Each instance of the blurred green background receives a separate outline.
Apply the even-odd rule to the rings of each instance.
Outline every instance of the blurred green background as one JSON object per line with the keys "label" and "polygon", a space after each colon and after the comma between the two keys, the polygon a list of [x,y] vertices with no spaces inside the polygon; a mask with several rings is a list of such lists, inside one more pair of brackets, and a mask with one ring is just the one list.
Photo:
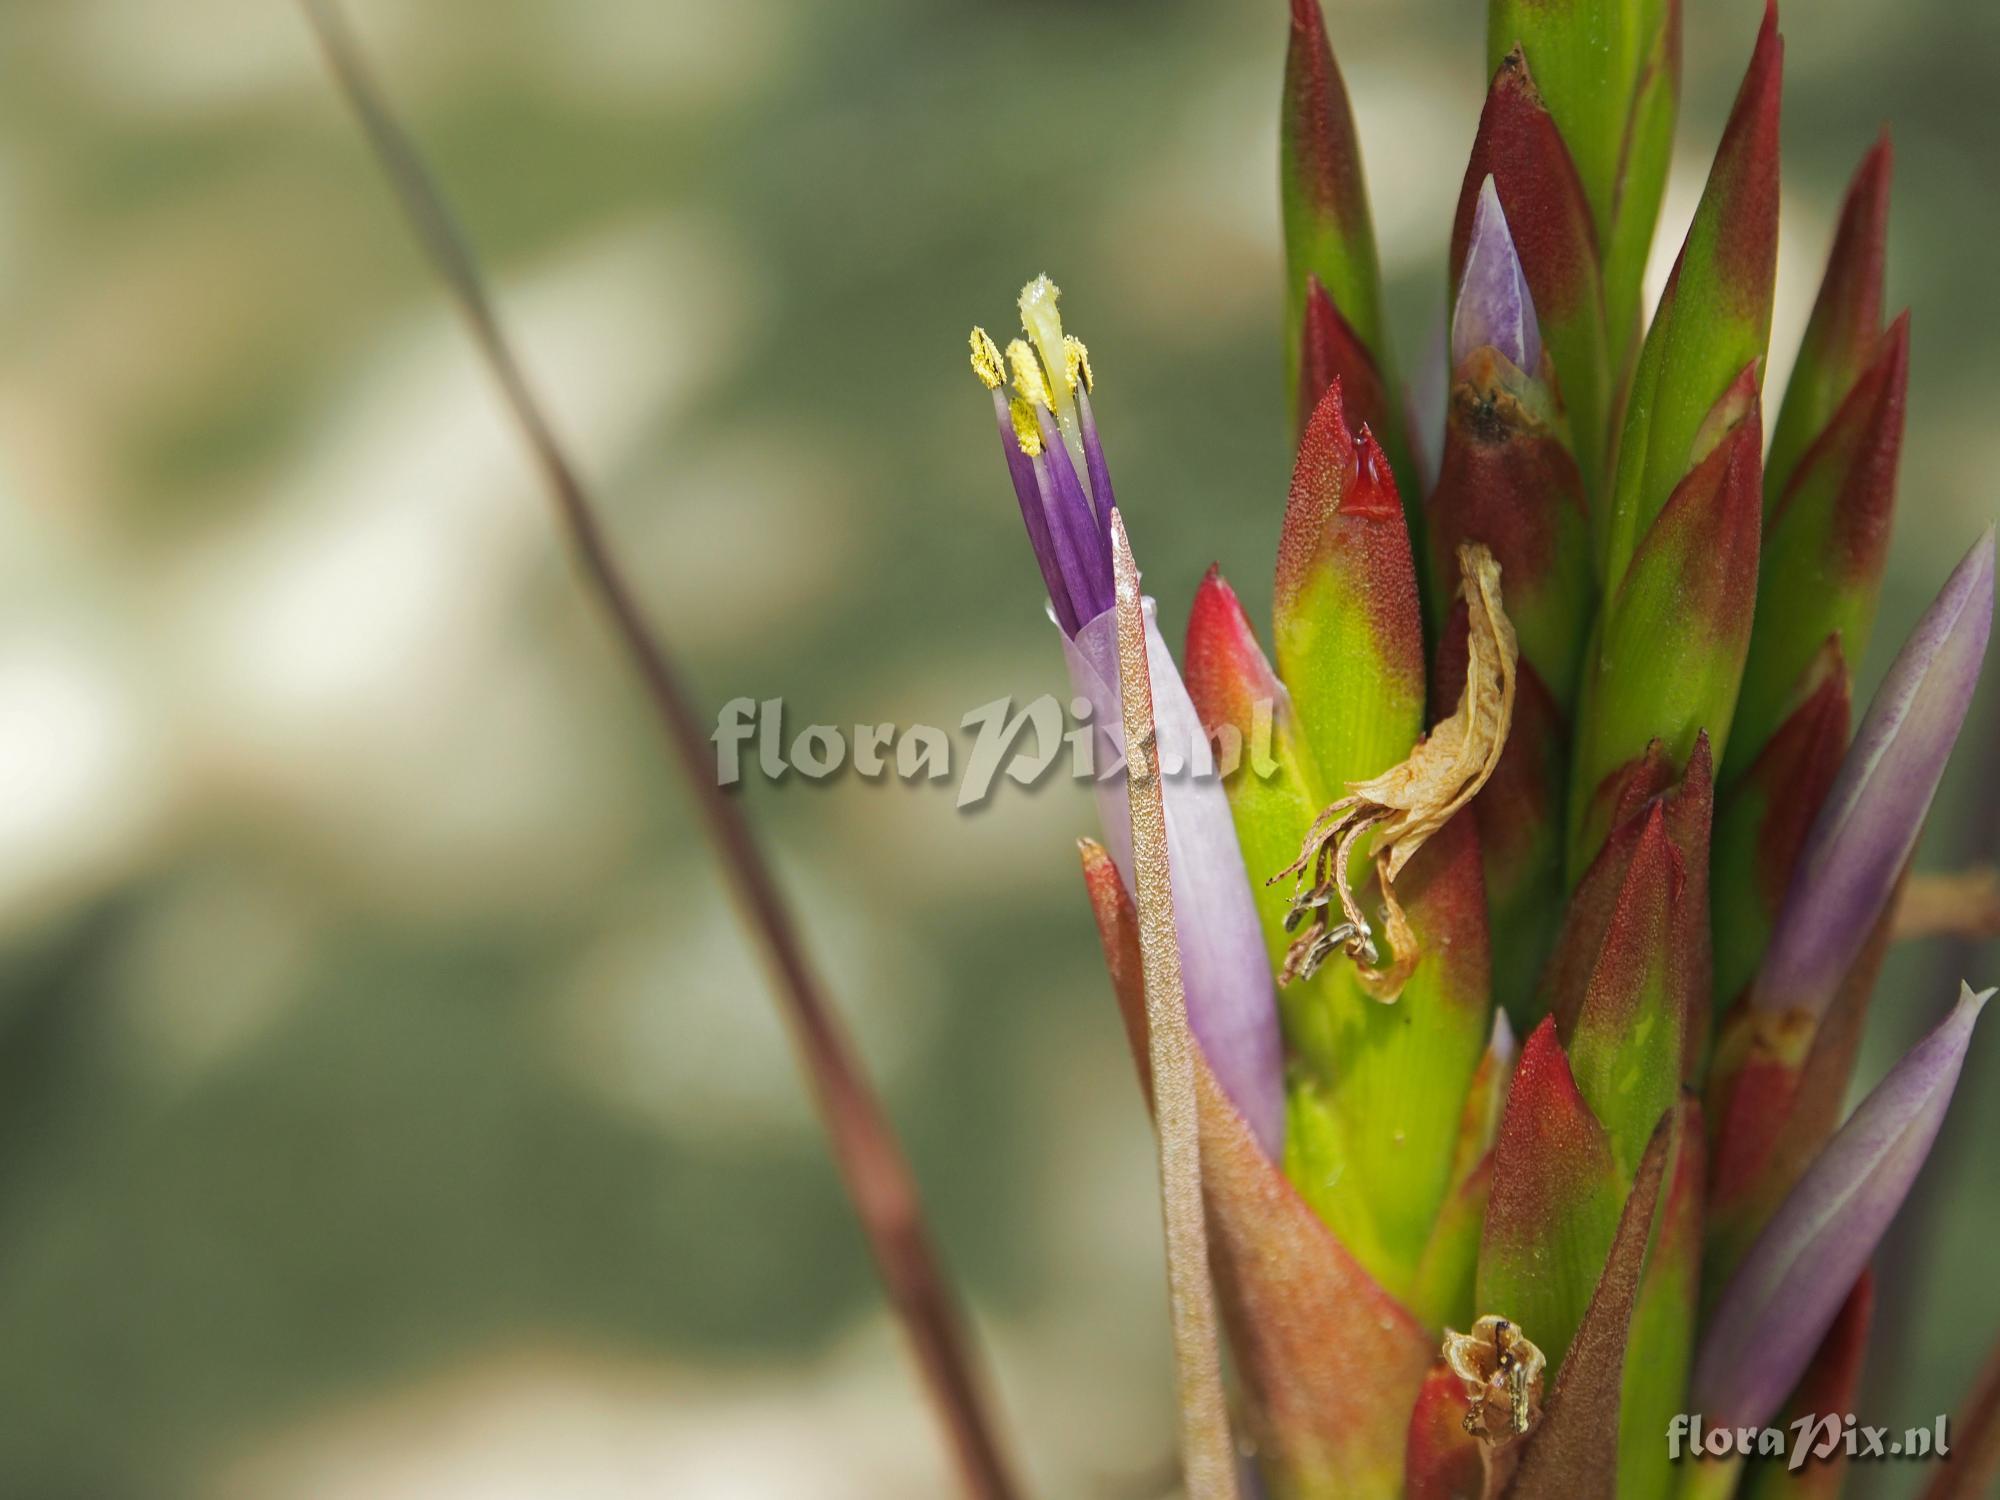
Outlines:
{"label": "blurred green background", "polygon": [[[626,670],[580,596],[524,462],[289,5],[277,0],[5,0],[0,15],[0,1495],[31,1497],[671,1497],[840,1500],[945,1493],[939,1449],[803,1100],[782,1032]],[[1046,268],[1092,352],[1118,489],[1172,638],[1201,568],[1218,558],[1261,617],[1289,460],[1279,345],[1274,112],[1285,25],[1281,1],[365,0],[353,15],[492,268],[522,346],[708,710],[736,695],[785,698],[793,723],[934,722],[1061,684],[1060,662],[962,339]],[[988,1339],[1008,1420],[1041,1495],[1148,1497],[1169,1484],[1169,1395],[1150,1146],[1075,876],[1071,838],[1095,819],[1086,792],[1059,781],[965,816],[940,788],[844,779],[753,786],[746,795],[912,1151],[944,1244]],[[1900,524],[1870,681],[1946,570],[1996,510],[2000,9],[1961,0],[1828,0],[1789,8],[1785,221],[1774,383],[1791,360],[1845,175],[1886,118],[1898,142],[1892,295],[1913,307],[1916,350]],[[1478,0],[1329,0],[1329,22],[1356,102],[1406,365],[1442,324],[1442,243],[1483,86]],[[1908,1233],[1889,1246],[1871,1420],[1902,1424],[1950,1407],[1996,1329],[2000,1043],[1981,1041]],[[1661,237],[1677,244],[1758,20],[1753,0],[1690,0],[1682,148]],[[1993,854],[1998,695],[1984,694],[1925,849],[1933,867]],[[2000,978],[2000,954],[1900,953],[1882,987],[1866,1079],[1970,977]],[[1912,1466],[1857,1471],[1855,1491],[1904,1494],[1923,1476]]]}

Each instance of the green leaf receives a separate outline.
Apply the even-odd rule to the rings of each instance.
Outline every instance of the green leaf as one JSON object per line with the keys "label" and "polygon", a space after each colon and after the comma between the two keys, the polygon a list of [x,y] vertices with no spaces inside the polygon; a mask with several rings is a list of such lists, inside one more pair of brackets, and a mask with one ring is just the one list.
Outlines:
{"label": "green leaf", "polygon": [[1768,341],[1775,279],[1778,205],[1778,130],[1782,53],[1774,6],[1769,10],[1695,216],[1642,350],[1621,435],[1601,572],[1610,590],[1621,581],[1634,550],[1683,479],[1702,456],[1697,444],[1711,412],[1746,368],[1760,385]]}
{"label": "green leaf", "polygon": [[1387,375],[1380,271],[1359,145],[1347,92],[1327,37],[1318,0],[1293,0],[1281,117],[1280,148],[1281,203],[1287,266],[1287,369],[1296,407],[1309,276],[1316,277],[1345,321]]}
{"label": "green leaf", "polygon": [[1732,778],[1756,758],[1805,690],[1807,676],[1829,639],[1838,639],[1846,662],[1862,662],[1872,632],[1888,550],[1903,429],[1908,362],[1907,314],[1883,337],[1876,355],[1797,466],[1784,495],[1767,511],[1755,616],[1727,775]]}
{"label": "green leaf", "polygon": [[1886,130],[1859,166],[1844,200],[1834,244],[1774,429],[1766,466],[1767,508],[1774,507],[1789,485],[1793,469],[1843,403],[1864,370],[1878,356],[1883,303],[1892,150]]}
{"label": "green leaf", "polygon": [[1605,838],[1620,779],[1658,740],[1674,766],[1683,766],[1704,730],[1716,757],[1724,754],[1749,643],[1759,546],[1761,433],[1751,371],[1745,370],[1712,415],[1711,423],[1732,422],[1684,480],[1653,523],[1600,622],[1600,637],[1587,656],[1570,812],[1569,871],[1579,879]]}
{"label": "green leaf", "polygon": [[1477,1274],[1477,1306],[1481,1313],[1507,1317],[1544,1352],[1552,1370],[1558,1368],[1591,1300],[1615,1234],[1626,1192],[1613,1161],[1609,1139],[1582,1099],[1550,1019],[1543,1022],[1524,1046],[1494,1149],[1492,1186]]}
{"label": "green leaf", "polygon": [[1701,1277],[1702,1209],[1705,1186],[1705,1134],[1699,1105],[1684,1100],[1674,1117],[1671,1167],[1647,1251],[1646,1264],[1630,1326],[1620,1400],[1617,1500],[1667,1500],[1679,1485],[1680,1467],[1670,1462],[1663,1437],[1674,1415],[1685,1410]]}

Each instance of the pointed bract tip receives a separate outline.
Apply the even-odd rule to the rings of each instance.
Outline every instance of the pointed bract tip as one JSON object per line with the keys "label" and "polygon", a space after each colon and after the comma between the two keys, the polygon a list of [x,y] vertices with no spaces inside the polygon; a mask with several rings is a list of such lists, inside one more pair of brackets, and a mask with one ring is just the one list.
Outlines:
{"label": "pointed bract tip", "polygon": [[1705,727],[1697,730],[1696,737],[1682,779],[1683,787],[1696,786],[1705,788],[1713,784],[1713,753],[1708,731]]}
{"label": "pointed bract tip", "polygon": [[1385,516],[1402,514],[1401,500],[1390,462],[1369,426],[1363,425],[1356,444],[1356,474],[1342,498],[1339,509],[1344,514]]}
{"label": "pointed bract tip", "polygon": [[1490,345],[1527,374],[1537,375],[1541,360],[1541,339],[1532,296],[1500,202],[1494,179],[1490,173],[1483,181],[1476,202],[1464,268],[1452,319],[1451,348],[1454,367],[1478,349]]}
{"label": "pointed bract tip", "polygon": [[1225,721],[1247,730],[1258,698],[1276,704],[1284,691],[1256,639],[1255,633],[1232,586],[1213,563],[1205,574],[1191,604],[1183,660],[1183,677],[1205,727],[1212,728]]}
{"label": "pointed bract tip", "polygon": [[1140,578],[1120,510],[1115,507],[1111,510],[1109,523],[1111,536],[1113,571],[1116,597],[1119,603],[1128,603],[1140,599]]}
{"label": "pointed bract tip", "polygon": [[1858,167],[1855,178],[1855,188],[1866,182],[1872,191],[1885,191],[1893,175],[1894,149],[1891,127],[1885,122]]}
{"label": "pointed bract tip", "polygon": [[1857,279],[1860,284],[1847,294],[1858,299],[1864,323],[1879,317],[1894,155],[1890,134],[1886,125],[1859,163],[1845,193],[1827,279],[1836,288],[1842,280]]}
{"label": "pointed bract tip", "polygon": [[1768,322],[1776,255],[1779,182],[1779,126],[1782,90],[1783,40],[1778,31],[1774,7],[1768,10],[1716,154],[1703,203],[1720,188],[1716,272],[1743,309],[1763,306],[1759,318]]}
{"label": "pointed bract tip", "polygon": [[1305,486],[1331,487],[1334,504],[1327,509],[1338,508],[1341,496],[1351,486],[1356,464],[1357,448],[1354,430],[1349,426],[1341,377],[1335,376],[1315,403],[1303,426],[1294,466],[1292,490],[1295,495]]}
{"label": "pointed bract tip", "polygon": [[[1883,684],[1884,693],[1893,684],[1907,688],[1906,676],[1926,674],[1945,645],[1964,641],[1963,656],[1970,659],[1971,675],[1975,681],[1990,633],[1995,597],[1995,523],[1989,523],[1957,566],[1891,666]],[[1963,690],[1968,699],[1974,682],[1967,681]],[[1961,717],[1966,705],[1959,703]]]}
{"label": "pointed bract tip", "polygon": [[1773,437],[1774,472],[1784,479],[1871,361],[1876,360],[1882,322],[1892,156],[1886,135],[1862,159],[1844,195],[1832,247],[1786,395],[1785,409]]}
{"label": "pointed bract tip", "polygon": [[1345,416],[1342,379],[1336,375],[1316,403],[1308,423],[1308,428],[1347,433],[1348,429]]}
{"label": "pointed bract tip", "polygon": [[1190,608],[1190,638],[1200,631],[1226,628],[1232,637],[1249,631],[1248,621],[1234,588],[1221,572],[1219,563],[1211,563],[1205,571]]}
{"label": "pointed bract tip", "polygon": [[1887,128],[1863,156],[1845,190],[1821,298],[1834,297],[1853,306],[1857,338],[1878,327],[1893,163],[1893,150]]}
{"label": "pointed bract tip", "polygon": [[1760,91],[1767,88],[1774,93],[1778,90],[1783,59],[1784,39],[1779,27],[1779,12],[1776,0],[1767,0],[1766,8],[1753,51],[1743,94],[1749,96],[1753,82]]}
{"label": "pointed bract tip", "polygon": [[1300,362],[1298,372],[1298,420],[1301,433],[1309,423],[1314,409],[1332,382],[1342,382],[1342,410],[1352,432],[1364,420],[1380,421],[1391,415],[1391,401],[1372,353],[1347,321],[1316,273],[1308,272],[1300,338]]}

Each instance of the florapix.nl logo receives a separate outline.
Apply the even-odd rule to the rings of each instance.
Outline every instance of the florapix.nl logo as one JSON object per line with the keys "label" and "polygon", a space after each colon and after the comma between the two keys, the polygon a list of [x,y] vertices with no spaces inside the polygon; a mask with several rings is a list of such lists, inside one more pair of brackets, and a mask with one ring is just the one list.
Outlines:
{"label": "florapix.nl logo", "polygon": [[[957,808],[972,809],[988,802],[1003,779],[1030,789],[1058,772],[1079,781],[1108,782],[1124,776],[1123,736],[1118,726],[1098,722],[1090,700],[1045,694],[1017,705],[1010,696],[985,703],[964,714],[952,729],[924,723],[787,724],[785,700],[736,697],[722,705],[713,734],[718,785],[732,787],[755,775],[776,783],[793,776],[816,782],[842,774],[953,789]],[[1247,736],[1232,723],[1179,735],[1162,733],[1157,745],[1162,777],[1223,780],[1246,774],[1268,779],[1278,768],[1272,754],[1273,702],[1254,702]]]}

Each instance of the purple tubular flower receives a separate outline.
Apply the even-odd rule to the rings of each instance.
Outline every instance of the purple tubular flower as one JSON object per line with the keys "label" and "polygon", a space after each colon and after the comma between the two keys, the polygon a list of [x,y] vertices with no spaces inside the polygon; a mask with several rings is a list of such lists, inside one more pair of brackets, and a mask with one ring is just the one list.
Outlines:
{"label": "purple tubular flower", "polygon": [[[972,369],[993,394],[1002,444],[1021,510],[1055,616],[1067,635],[1111,608],[1114,600],[1109,530],[1112,501],[1108,471],[1087,402],[1088,360],[1080,342],[1059,339],[1061,367],[1051,369],[1023,339],[1010,343],[1005,356],[983,329],[972,330]],[[1012,400],[1006,394],[1007,364],[1014,370]],[[1089,477],[1089,489],[1078,475],[1079,462]]]}
{"label": "purple tubular flower", "polygon": [[[1061,330],[1054,285],[1040,277],[1022,293],[1023,322],[1035,344],[1018,339],[1003,353],[981,329],[971,335],[972,367],[995,400],[1006,458],[1063,644],[1074,693],[1091,705],[1100,767],[1122,766],[1124,741],[1111,544],[1113,492],[1089,397],[1091,375],[1087,350]],[[1146,637],[1178,940],[1189,1022],[1215,1076],[1271,1159],[1281,1160],[1284,1134],[1283,1067],[1275,989],[1244,860],[1204,728],[1158,629],[1154,603],[1144,600]],[[1128,890],[1135,890],[1127,788],[1123,773],[1102,774],[1096,783],[1103,842]],[[1012,400],[1006,390],[1008,363],[1014,372]]]}
{"label": "purple tubular flower", "polygon": [[1991,526],[1961,562],[1901,649],[1870,706],[1810,833],[1781,907],[1752,1002],[1761,1009],[1823,1015],[1887,902],[1915,843],[1975,690],[1991,627],[1994,602],[1994,533]]}
{"label": "purple tubular flower", "polygon": [[1757,1239],[1716,1306],[1697,1359],[1691,1389],[1691,1408],[1715,1426],[1759,1426],[1771,1419],[1792,1389],[1905,1198],[1933,1143],[1960,1072],[1975,1021],[1992,990],[1977,994],[1964,985],[1957,1003],[1945,1020],[1901,1060],[1820,1153]]}
{"label": "purple tubular flower", "polygon": [[1490,346],[1530,376],[1538,376],[1542,351],[1540,332],[1532,297],[1490,174],[1482,183],[1475,209],[1469,244],[1451,326],[1451,354],[1454,368],[1479,348]]}
{"label": "purple tubular flower", "polygon": [[1032,460],[1023,451],[1016,436],[1007,398],[1000,387],[993,388],[992,395],[1004,455],[1036,560],[1041,570],[1051,606],[1066,633],[1073,635],[1078,625],[1070,601],[1067,586],[1057,562]]}
{"label": "purple tubular flower", "polygon": [[[1215,776],[1207,734],[1156,625],[1156,604],[1144,600],[1148,656],[1177,931],[1190,1025],[1214,1074],[1268,1155],[1281,1160],[1284,1131],[1282,1059],[1275,991],[1247,873],[1222,782]],[[1063,641],[1073,691],[1090,704],[1098,734],[1099,767],[1121,763],[1124,749],[1115,610],[1106,610]],[[1126,780],[1122,772],[1096,780],[1103,843],[1129,890],[1134,888]]]}

